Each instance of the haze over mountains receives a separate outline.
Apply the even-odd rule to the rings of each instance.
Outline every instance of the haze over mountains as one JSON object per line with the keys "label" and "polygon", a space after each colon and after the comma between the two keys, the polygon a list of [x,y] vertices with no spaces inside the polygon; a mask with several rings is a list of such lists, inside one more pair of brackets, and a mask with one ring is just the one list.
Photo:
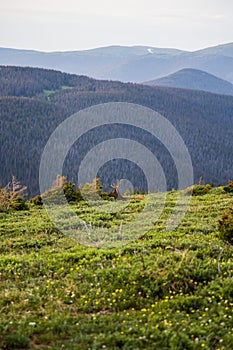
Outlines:
{"label": "haze over mountains", "polygon": [[227,81],[219,78],[213,75],[200,70],[186,68],[179,71],[162,78],[157,79],[144,83],[147,85],[156,86],[163,86],[183,88],[198,90],[207,91],[220,94],[226,94],[233,95],[233,85]]}
{"label": "haze over mountains", "polygon": [[189,52],[175,49],[157,48],[145,46],[124,47],[120,46],[112,46],[84,51],[58,52],[51,52],[51,53],[28,50],[23,50],[0,48],[0,65],[6,65],[28,66],[55,69],[60,70],[64,72],[85,75],[98,79],[102,79],[119,80],[123,82],[144,82],[163,77],[185,68],[192,68],[205,71],[218,77],[233,83],[233,43],[231,43],[192,52]]}
{"label": "haze over mountains", "polygon": [[[206,182],[225,183],[232,177],[233,169],[232,159],[233,139],[233,97],[192,90],[162,87],[153,87],[129,83],[105,81],[100,81],[83,76],[72,75],[50,70],[16,67],[0,67],[0,121],[1,129],[0,146],[1,150],[0,157],[0,181],[4,185],[8,183],[13,173],[23,183],[27,185],[31,197],[39,192],[38,182],[39,166],[42,152],[50,135],[61,122],[74,113],[80,110],[97,104],[111,102],[124,102],[137,104],[148,107],[162,114],[173,124],[183,139],[189,151],[193,163],[195,183],[202,176]],[[106,125],[86,134],[72,146],[64,164],[64,174],[71,180],[77,182],[77,169],[86,153],[97,144],[105,140],[120,137],[139,141],[156,156],[162,167],[167,181],[168,189],[177,188],[177,171],[168,150],[154,137],[150,134],[134,127],[117,125],[113,128]],[[98,174],[105,186],[111,184],[117,178],[127,178],[133,183],[134,187],[143,191],[147,189],[144,175],[136,165],[124,160],[112,160],[99,170]]]}

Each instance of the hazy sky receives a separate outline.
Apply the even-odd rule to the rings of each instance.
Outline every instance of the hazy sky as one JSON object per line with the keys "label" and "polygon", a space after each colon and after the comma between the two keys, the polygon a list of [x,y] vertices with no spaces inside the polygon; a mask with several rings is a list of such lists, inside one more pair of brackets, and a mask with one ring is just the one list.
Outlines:
{"label": "hazy sky", "polygon": [[110,45],[143,45],[159,47],[174,47],[182,49],[193,50],[205,47],[233,41],[233,0],[145,0],[141,1],[135,0],[67,0],[0,0],[0,47],[9,47],[50,51],[78,50]]}

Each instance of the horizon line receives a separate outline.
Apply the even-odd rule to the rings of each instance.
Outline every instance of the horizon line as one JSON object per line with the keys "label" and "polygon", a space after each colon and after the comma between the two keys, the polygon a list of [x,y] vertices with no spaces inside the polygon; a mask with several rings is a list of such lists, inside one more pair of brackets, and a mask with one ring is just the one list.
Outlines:
{"label": "horizon line", "polygon": [[85,49],[71,49],[59,50],[61,49],[55,50],[45,50],[30,48],[14,47],[10,47],[0,46],[1,49],[18,50],[26,51],[30,51],[44,53],[55,53],[82,52],[108,48],[113,47],[131,48],[142,47],[154,49],[166,49],[182,51],[191,53],[209,48],[212,48],[225,45],[233,44],[233,40],[232,42],[227,42],[216,44],[215,44],[208,46],[204,46],[204,47],[192,50],[178,48],[178,47],[167,46],[161,47],[163,46],[158,46],[139,44],[133,44],[127,45],[115,44],[100,46],[93,47]]}

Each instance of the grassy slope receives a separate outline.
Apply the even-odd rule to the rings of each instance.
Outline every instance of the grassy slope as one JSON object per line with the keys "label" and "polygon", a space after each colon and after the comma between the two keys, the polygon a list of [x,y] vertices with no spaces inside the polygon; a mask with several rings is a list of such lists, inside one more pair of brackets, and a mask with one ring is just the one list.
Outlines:
{"label": "grassy slope", "polygon": [[[120,248],[108,249],[89,248],[80,246],[54,229],[44,210],[32,206],[29,211],[0,214],[1,255],[0,260],[0,308],[1,312],[0,335],[0,348],[61,349],[165,349],[233,349],[233,321],[232,317],[233,295],[233,282],[232,278],[233,266],[233,247],[219,240],[216,228],[216,223],[223,209],[232,206],[233,197],[218,188],[213,190],[205,196],[193,197],[186,216],[177,230],[169,234],[165,231],[164,224],[172,208],[176,193],[168,193],[165,210],[154,227],[145,237]],[[141,202],[133,204],[131,210],[125,211],[123,220],[130,220],[131,214],[141,208]],[[87,217],[94,214],[79,205],[78,212]],[[114,220],[114,225],[120,224],[121,218]],[[113,224],[109,218],[109,225]]]}

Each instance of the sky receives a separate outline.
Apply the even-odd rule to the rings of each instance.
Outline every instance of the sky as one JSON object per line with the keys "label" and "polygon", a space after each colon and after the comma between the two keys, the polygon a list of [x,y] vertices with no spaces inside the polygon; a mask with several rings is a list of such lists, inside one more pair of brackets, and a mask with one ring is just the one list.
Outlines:
{"label": "sky", "polygon": [[156,47],[172,47],[191,51],[224,43],[233,42],[233,32],[232,28],[233,18],[233,0],[115,0],[0,0],[0,47],[6,47],[47,51],[62,51],[81,50],[111,45],[142,45]]}

